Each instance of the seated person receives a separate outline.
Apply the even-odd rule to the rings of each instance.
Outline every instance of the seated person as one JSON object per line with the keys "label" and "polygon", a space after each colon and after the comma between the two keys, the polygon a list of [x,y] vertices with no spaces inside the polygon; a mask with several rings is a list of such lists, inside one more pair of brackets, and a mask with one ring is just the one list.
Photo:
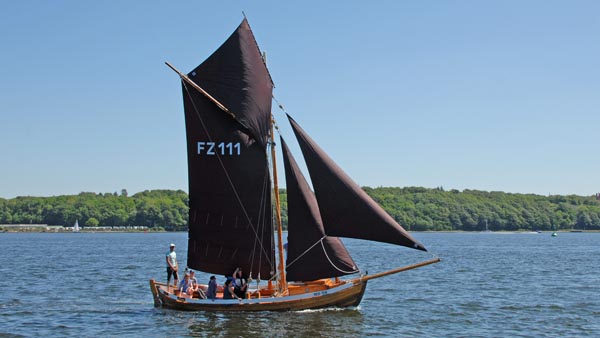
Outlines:
{"label": "seated person", "polygon": [[180,283],[179,288],[179,292],[181,293],[185,293],[187,294],[190,284],[190,277],[189,273],[185,273],[185,275],[181,282]]}
{"label": "seated person", "polygon": [[207,290],[206,294],[207,298],[214,300],[216,297],[217,289],[217,285],[216,278],[213,274],[213,276],[211,276],[209,281]]}
{"label": "seated person", "polygon": [[232,284],[232,280],[228,279],[225,283],[225,285],[223,291],[223,299],[241,299],[235,294],[233,285]]}
{"label": "seated person", "polygon": [[202,298],[206,298],[206,297],[203,291],[200,287],[195,277],[195,273],[192,269],[189,272],[189,278],[188,287],[186,293],[192,296],[193,297]]}

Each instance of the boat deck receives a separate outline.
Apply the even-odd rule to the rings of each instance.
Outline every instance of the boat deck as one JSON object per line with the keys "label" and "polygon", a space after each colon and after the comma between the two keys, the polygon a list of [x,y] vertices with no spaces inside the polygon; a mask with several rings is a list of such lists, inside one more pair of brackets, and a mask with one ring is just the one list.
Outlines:
{"label": "boat deck", "polygon": [[[328,279],[321,279],[319,280],[301,283],[288,283],[288,292],[285,294],[291,296],[318,292],[330,289],[346,283],[345,281]],[[261,286],[258,288],[250,289],[247,293],[246,299],[258,299],[278,296],[276,288],[270,288],[267,286]],[[192,295],[182,292],[170,285],[168,287],[165,283],[155,282],[156,286],[160,288],[166,293],[175,295],[180,298],[193,299],[205,299],[198,293]],[[223,299],[223,287],[218,285],[217,290],[216,299]],[[208,284],[199,284],[199,287],[205,294],[208,288]]]}
{"label": "boat deck", "polygon": [[[256,289],[250,289],[245,299],[222,299],[222,286],[218,290],[216,299],[208,299],[179,292],[171,286],[150,280],[150,284],[156,306],[160,306],[174,309],[195,311],[199,310],[236,311],[283,311],[311,309],[329,307],[338,307],[357,306],[360,302],[366,286],[366,282],[359,279],[347,281],[324,279],[305,283],[293,283],[288,285],[288,292],[282,295],[273,288],[266,286]],[[202,290],[206,291],[207,285],[201,285]]]}

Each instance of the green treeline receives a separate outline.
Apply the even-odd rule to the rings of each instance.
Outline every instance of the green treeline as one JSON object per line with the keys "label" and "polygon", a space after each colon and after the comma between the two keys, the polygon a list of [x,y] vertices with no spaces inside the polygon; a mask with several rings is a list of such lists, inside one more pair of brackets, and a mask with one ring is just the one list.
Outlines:
{"label": "green treeline", "polygon": [[566,196],[545,196],[530,194],[516,194],[500,192],[489,192],[473,190],[465,190],[461,192],[457,190],[444,191],[443,188],[431,189],[417,187],[395,188],[368,188],[364,190],[379,203],[391,216],[408,230],[419,231],[445,231],[449,230],[478,231],[485,230],[487,222],[489,230],[496,231],[537,230],[567,229],[596,230],[600,229],[600,202],[595,196],[585,197],[572,195]]}
{"label": "green treeline", "polygon": [[121,194],[113,193],[100,194],[85,192],[75,195],[68,195],[49,197],[17,197],[13,199],[0,199],[0,224],[43,224],[72,226],[77,219],[81,226],[87,227],[104,226],[145,226],[159,230],[186,230],[188,215],[188,195],[185,191],[162,190],[144,191],[129,197],[126,190],[122,190]]}
{"label": "green treeline", "polygon": [[[391,216],[408,230],[417,231],[446,231],[450,230],[481,231],[487,226],[491,231],[542,230],[563,229],[600,230],[600,201],[594,196],[548,196],[467,190],[461,192],[456,190],[445,191],[441,188],[431,189],[416,187],[397,188],[385,187],[375,188],[365,187],[364,190],[378,202]],[[99,194],[86,192],[74,195],[47,197],[19,197],[11,199],[0,199],[0,224],[30,224],[71,225],[78,219],[80,225],[87,227],[102,226],[144,226],[158,230],[186,230],[188,217],[188,195],[184,191],[162,190],[145,191],[129,197],[124,189],[120,195],[116,193]],[[287,192],[282,188],[281,192],[283,228],[287,226]]]}

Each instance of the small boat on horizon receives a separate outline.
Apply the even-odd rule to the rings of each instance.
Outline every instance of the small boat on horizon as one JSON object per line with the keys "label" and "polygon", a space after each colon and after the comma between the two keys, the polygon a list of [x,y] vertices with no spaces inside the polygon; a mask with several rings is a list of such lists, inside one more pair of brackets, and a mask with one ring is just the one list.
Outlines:
{"label": "small boat on horizon", "polygon": [[492,233],[491,229],[490,231],[488,227],[488,222],[486,218],[485,223],[485,230],[480,232],[485,233]]}

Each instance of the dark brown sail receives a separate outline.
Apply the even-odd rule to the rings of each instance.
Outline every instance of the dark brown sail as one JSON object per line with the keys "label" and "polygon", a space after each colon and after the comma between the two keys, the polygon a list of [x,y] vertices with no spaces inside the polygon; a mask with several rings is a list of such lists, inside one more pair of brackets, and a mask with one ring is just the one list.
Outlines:
{"label": "dark brown sail", "polygon": [[322,218],[324,228],[327,235],[363,239],[396,244],[425,251],[425,247],[417,241],[407,232],[351,179],[304,131],[289,115],[288,117],[303,153],[310,175]]}
{"label": "dark brown sail", "polygon": [[286,277],[288,281],[307,281],[325,278],[341,276],[358,272],[356,265],[339,238],[326,236],[323,227],[316,199],[282,137],[281,140],[286,176],[288,210],[288,246],[286,264]]}
{"label": "dark brown sail", "polygon": [[189,208],[188,267],[206,272],[223,275],[231,274],[237,266],[247,274],[267,280],[273,272],[274,252],[272,241],[271,183],[266,152],[272,93],[272,83],[246,19],[217,51],[187,76],[235,114],[235,118],[221,110],[216,104],[184,82],[183,90],[188,152]]}

